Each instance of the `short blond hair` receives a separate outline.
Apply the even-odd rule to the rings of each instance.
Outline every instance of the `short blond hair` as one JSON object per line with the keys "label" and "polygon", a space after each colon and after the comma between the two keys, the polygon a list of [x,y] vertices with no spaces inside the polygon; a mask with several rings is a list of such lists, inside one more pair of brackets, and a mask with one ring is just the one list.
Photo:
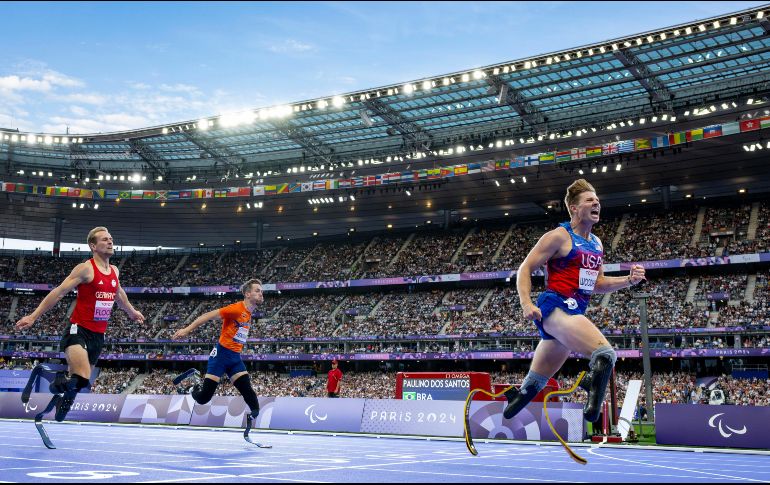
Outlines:
{"label": "short blond hair", "polygon": [[249,279],[249,280],[242,284],[240,288],[241,292],[245,295],[247,291],[251,290],[252,286],[256,284],[262,286],[262,282],[258,279]]}
{"label": "short blond hair", "polygon": [[97,242],[96,234],[103,231],[108,232],[108,228],[101,226],[93,228],[91,231],[89,231],[87,239],[87,244],[96,244]]}
{"label": "short blond hair", "polygon": [[595,188],[586,180],[581,178],[576,180],[568,187],[564,201],[568,212],[571,217],[570,205],[576,204],[580,195],[585,192],[595,192]]}

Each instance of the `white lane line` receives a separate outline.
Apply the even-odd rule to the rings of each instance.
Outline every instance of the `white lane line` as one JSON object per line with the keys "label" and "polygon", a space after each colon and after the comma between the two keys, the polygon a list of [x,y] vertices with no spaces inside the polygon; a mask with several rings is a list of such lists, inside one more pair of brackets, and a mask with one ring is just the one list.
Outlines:
{"label": "white lane line", "polygon": [[235,477],[234,475],[218,475],[220,476],[197,477],[178,479],[157,480],[145,481],[138,481],[134,483],[174,483],[186,481],[211,480],[216,480],[228,478],[231,479]]}
{"label": "white lane line", "polygon": [[[600,472],[596,469],[596,473],[601,473],[602,475],[637,476],[665,477],[676,478],[683,478],[696,479],[694,478],[706,479],[711,477],[680,475],[653,473],[645,473],[636,471],[632,472],[626,471],[609,471],[605,469]],[[537,468],[525,465],[520,466],[502,465],[492,465],[473,463],[467,463],[467,466],[478,467],[510,468],[515,469],[548,471],[572,473],[576,472],[576,468],[557,468],[553,467]],[[589,472],[589,473],[594,472],[594,470],[584,469],[577,469],[579,470]],[[602,463],[603,468],[606,464]]]}
{"label": "white lane line", "polygon": [[[644,466],[662,468],[696,474],[701,478],[706,478],[702,475],[707,475],[720,478],[727,478],[737,480],[742,480],[754,482],[766,482],[763,480],[749,478],[708,472],[697,470],[693,470],[665,465],[661,465],[614,457],[600,454],[593,447],[587,451],[593,455],[603,458],[617,460]],[[716,460],[712,465],[717,465],[720,463]]]}
{"label": "white lane line", "polygon": [[[157,471],[181,473],[187,473],[203,475],[223,475],[206,472],[196,472],[188,470],[176,470],[168,468],[156,468],[118,465],[87,462],[81,462],[58,460],[54,460],[34,458],[15,457],[7,456],[0,456],[0,460],[4,459],[13,460],[62,463],[74,465],[82,465],[115,468],[128,468],[134,470],[142,470]],[[225,475],[224,476],[233,477],[236,475]]]}
{"label": "white lane line", "polygon": [[[363,465],[330,466],[311,469],[299,470],[288,470],[272,472],[256,473],[245,475],[239,475],[242,477],[257,478],[261,478],[273,475],[331,471],[340,470],[369,469],[367,468],[420,464],[442,463],[451,462],[456,460],[464,462],[468,460],[477,460],[487,458],[480,456],[466,456],[440,459],[424,460],[415,460],[393,463],[384,463]],[[454,463],[460,465],[460,463]]]}
{"label": "white lane line", "polygon": [[476,474],[466,474],[442,472],[436,472],[405,470],[395,470],[372,468],[368,470],[381,471],[404,474],[421,474],[434,475],[451,476],[473,478],[485,478],[498,480],[519,481],[549,482],[558,483],[589,483],[587,482],[578,482],[574,480],[562,480],[539,478],[527,478],[519,476],[512,477],[480,475]]}

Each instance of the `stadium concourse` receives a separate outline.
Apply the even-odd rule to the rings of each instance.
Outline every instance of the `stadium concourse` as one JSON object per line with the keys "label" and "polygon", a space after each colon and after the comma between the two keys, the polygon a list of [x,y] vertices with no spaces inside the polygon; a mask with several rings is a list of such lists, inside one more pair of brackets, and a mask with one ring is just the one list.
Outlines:
{"label": "stadium concourse", "polygon": [[[770,10],[757,8],[530,58],[250,112],[234,121],[215,117],[119,133],[73,135],[29,133],[0,129],[0,157],[8,161],[0,186],[0,221],[6,237],[53,241],[53,251],[0,250],[0,430],[8,439],[0,458],[1,481],[402,481],[769,481],[770,413],[770,165],[765,154],[770,123]],[[502,419],[503,401],[474,401],[464,408],[471,375],[489,375],[493,391],[523,382],[541,335],[524,316],[515,284],[518,268],[540,236],[568,218],[563,198],[567,186],[579,177],[592,182],[601,201],[601,218],[593,232],[604,242],[603,274],[626,277],[633,263],[644,265],[647,279],[639,287],[594,296],[586,312],[619,355],[602,422],[589,426],[580,411],[588,396],[582,389],[549,405],[549,415],[536,400],[514,419]],[[97,370],[64,423],[44,422],[56,450],[46,451],[31,420],[49,402],[48,381],[35,383],[31,400],[22,404],[21,391],[36,364],[61,365],[60,339],[77,299],[70,293],[28,329],[15,328],[90,253],[64,250],[67,242],[80,241],[96,226],[107,226],[117,245],[158,247],[150,251],[116,251],[111,262],[120,269],[120,284],[145,323],[137,323],[115,307]],[[194,403],[187,384],[173,385],[174,376],[192,367],[202,372],[222,327],[209,322],[181,340],[171,336],[203,314],[244,299],[239,286],[251,277],[263,281],[264,302],[256,308],[242,357],[261,406],[250,438],[272,444],[272,449],[255,447],[241,438],[248,411],[235,385],[225,376],[209,404]],[[571,388],[590,357],[573,353],[555,378],[560,388]],[[328,399],[327,374],[334,358],[343,373],[339,399]],[[584,468],[570,460],[555,439],[557,431],[590,463]],[[403,373],[433,375],[421,389],[406,390]],[[443,401],[433,382],[451,382],[460,392]],[[543,269],[533,271],[533,301],[545,288]],[[592,444],[592,434],[603,442],[622,432],[624,445]],[[470,455],[462,439],[471,432],[480,456]],[[619,428],[634,421],[628,435]]]}

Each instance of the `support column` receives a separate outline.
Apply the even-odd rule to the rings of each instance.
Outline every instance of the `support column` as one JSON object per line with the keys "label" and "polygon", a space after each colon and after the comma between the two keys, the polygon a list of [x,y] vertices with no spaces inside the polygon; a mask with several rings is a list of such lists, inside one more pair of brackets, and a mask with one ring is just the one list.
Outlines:
{"label": "support column", "polygon": [[256,249],[260,250],[262,247],[263,240],[264,224],[261,222],[257,222],[256,225],[256,229],[255,233],[256,237]]}
{"label": "support column", "polygon": [[661,187],[661,194],[662,198],[663,206],[665,210],[669,210],[670,208],[670,186],[666,185]]}
{"label": "support column", "polygon": [[651,376],[650,351],[648,329],[647,299],[651,295],[648,293],[635,293],[633,296],[639,300],[640,316],[640,325],[642,337],[642,349],[644,377],[646,393],[645,394],[649,420],[654,421],[654,409]]}
{"label": "support column", "polygon": [[53,245],[53,257],[59,257],[60,253],[61,245],[61,239],[63,223],[63,219],[60,217],[56,217],[55,220],[54,238]]}

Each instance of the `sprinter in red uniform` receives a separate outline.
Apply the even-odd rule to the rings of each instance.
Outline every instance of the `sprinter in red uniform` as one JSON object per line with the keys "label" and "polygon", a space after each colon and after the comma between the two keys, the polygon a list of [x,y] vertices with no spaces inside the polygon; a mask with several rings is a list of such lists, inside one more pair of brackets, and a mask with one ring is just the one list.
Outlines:
{"label": "sprinter in red uniform", "polygon": [[[93,255],[88,261],[78,264],[61,284],[47,295],[33,312],[19,319],[15,326],[18,331],[29,328],[45,313],[52,308],[67,294],[77,288],[76,306],[60,342],[60,351],[65,353],[68,366],[68,373],[58,372],[49,389],[57,402],[55,420],[63,421],[70,409],[78,392],[90,386],[91,373],[99,357],[104,341],[104,336],[112,309],[115,303],[126,311],[131,320],[144,323],[144,316],[131,305],[124,290],[119,284],[119,269],[108,262],[114,253],[112,237],[106,227],[96,227],[89,232],[87,241]],[[40,371],[36,368],[21,399],[29,399],[29,392]]]}
{"label": "sprinter in red uniform", "polygon": [[[584,315],[592,293],[607,293],[630,287],[645,279],[645,269],[639,265],[633,265],[628,276],[608,277],[603,274],[603,246],[598,237],[590,231],[599,220],[601,206],[594,188],[585,179],[579,179],[568,187],[565,202],[571,219],[542,236],[520,266],[517,273],[517,288],[525,320],[533,320],[541,336],[530,369],[519,390],[513,388],[506,392],[508,403],[504,411],[504,418],[510,419],[523,409],[546,385],[549,378],[561,368],[571,351],[590,357],[589,372],[581,385],[589,394],[584,410],[585,420],[597,422],[609,378],[617,358],[615,352],[599,329]],[[546,289],[534,304],[531,299],[531,273],[546,264]]]}

